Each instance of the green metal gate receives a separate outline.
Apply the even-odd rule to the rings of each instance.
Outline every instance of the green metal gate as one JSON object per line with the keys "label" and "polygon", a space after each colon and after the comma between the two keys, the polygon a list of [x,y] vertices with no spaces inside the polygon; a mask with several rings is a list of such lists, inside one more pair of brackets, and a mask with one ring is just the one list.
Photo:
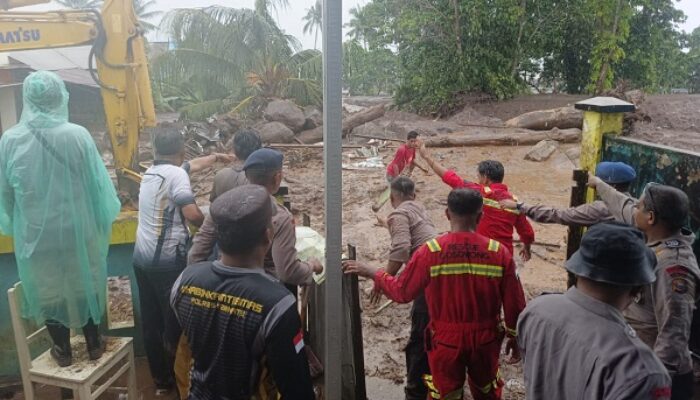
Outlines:
{"label": "green metal gate", "polygon": [[687,226],[697,235],[693,248],[697,258],[700,259],[700,197],[700,153],[678,149],[614,135],[605,135],[604,140],[601,160],[610,161],[620,161],[631,165],[637,172],[637,178],[631,189],[631,194],[638,198],[642,193],[644,186],[649,182],[655,182],[680,188],[688,195],[690,202],[690,219]]}

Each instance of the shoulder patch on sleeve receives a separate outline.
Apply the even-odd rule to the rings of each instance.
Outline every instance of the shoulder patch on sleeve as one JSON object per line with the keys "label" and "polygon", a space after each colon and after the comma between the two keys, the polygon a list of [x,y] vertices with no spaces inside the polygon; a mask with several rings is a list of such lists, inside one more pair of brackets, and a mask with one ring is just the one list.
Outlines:
{"label": "shoulder patch on sleeve", "polygon": [[436,239],[433,239],[425,243],[427,246],[432,253],[439,252],[442,250],[439,244]]}
{"label": "shoulder patch on sleeve", "polygon": [[669,387],[659,387],[652,389],[652,398],[656,400],[666,400],[671,398],[671,388]]}
{"label": "shoulder patch on sleeve", "polygon": [[498,251],[500,247],[500,243],[499,242],[489,238],[488,251],[495,252],[497,252]]}
{"label": "shoulder patch on sleeve", "polygon": [[666,273],[670,275],[672,277],[680,277],[688,275],[690,273],[688,269],[685,267],[678,265],[674,266],[672,266],[665,269]]}
{"label": "shoulder patch on sleeve", "polygon": [[671,282],[671,288],[675,293],[680,294],[686,294],[688,291],[688,284],[684,278],[676,277],[678,278],[673,278]]}
{"label": "shoulder patch on sleeve", "polygon": [[671,239],[664,242],[665,246],[668,248],[678,248],[682,246],[681,242],[680,241],[675,239]]}

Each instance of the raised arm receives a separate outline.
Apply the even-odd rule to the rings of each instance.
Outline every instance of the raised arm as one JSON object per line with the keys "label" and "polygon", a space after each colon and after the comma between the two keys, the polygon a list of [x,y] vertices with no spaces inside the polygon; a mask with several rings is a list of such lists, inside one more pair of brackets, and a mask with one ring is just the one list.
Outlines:
{"label": "raised arm", "polygon": [[421,158],[425,161],[429,168],[433,170],[440,178],[443,178],[449,170],[441,165],[433,159],[427,150],[424,143],[419,147],[418,152]]}
{"label": "raised arm", "polygon": [[589,176],[588,186],[597,190],[598,195],[606,205],[610,213],[615,219],[616,221],[626,223],[630,225],[634,225],[633,210],[637,202],[637,200],[618,191],[598,178],[592,175]]}

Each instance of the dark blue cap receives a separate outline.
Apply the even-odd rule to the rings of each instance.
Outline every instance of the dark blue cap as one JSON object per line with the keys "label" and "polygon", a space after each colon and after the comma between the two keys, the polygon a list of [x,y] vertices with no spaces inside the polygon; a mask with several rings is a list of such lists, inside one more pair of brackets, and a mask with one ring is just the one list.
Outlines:
{"label": "dark blue cap", "polygon": [[243,166],[243,170],[253,169],[274,170],[278,170],[282,169],[283,163],[283,155],[281,152],[267,148],[263,148],[255,151],[248,156]]}
{"label": "dark blue cap", "polygon": [[595,175],[606,183],[613,184],[625,183],[630,182],[636,178],[636,172],[632,167],[622,162],[600,162],[597,167]]}
{"label": "dark blue cap", "polygon": [[573,274],[587,278],[593,281],[623,286],[642,286],[654,282],[656,278],[654,271],[656,264],[656,258],[654,252],[646,246],[642,232],[631,226],[624,224],[611,222],[613,223],[602,223],[592,226],[583,237],[578,251],[574,253],[566,263],[566,269]]}

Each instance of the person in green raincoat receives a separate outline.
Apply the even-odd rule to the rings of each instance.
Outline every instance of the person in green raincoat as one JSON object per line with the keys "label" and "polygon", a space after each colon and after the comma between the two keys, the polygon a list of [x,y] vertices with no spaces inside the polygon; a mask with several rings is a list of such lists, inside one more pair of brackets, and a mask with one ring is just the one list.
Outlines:
{"label": "person in green raincoat", "polygon": [[62,80],[52,72],[40,71],[31,74],[24,80],[22,116],[19,123],[4,132],[0,138],[0,229],[3,234],[13,236],[15,256],[24,293],[23,314],[41,324],[45,322],[54,344],[50,353],[61,367],[72,364],[69,329],[83,328],[90,359],[98,359],[105,350],[97,329],[105,312],[107,273],[106,261],[112,224],[121,209],[116,191],[91,135],[85,128],[68,122],[68,93]]}

